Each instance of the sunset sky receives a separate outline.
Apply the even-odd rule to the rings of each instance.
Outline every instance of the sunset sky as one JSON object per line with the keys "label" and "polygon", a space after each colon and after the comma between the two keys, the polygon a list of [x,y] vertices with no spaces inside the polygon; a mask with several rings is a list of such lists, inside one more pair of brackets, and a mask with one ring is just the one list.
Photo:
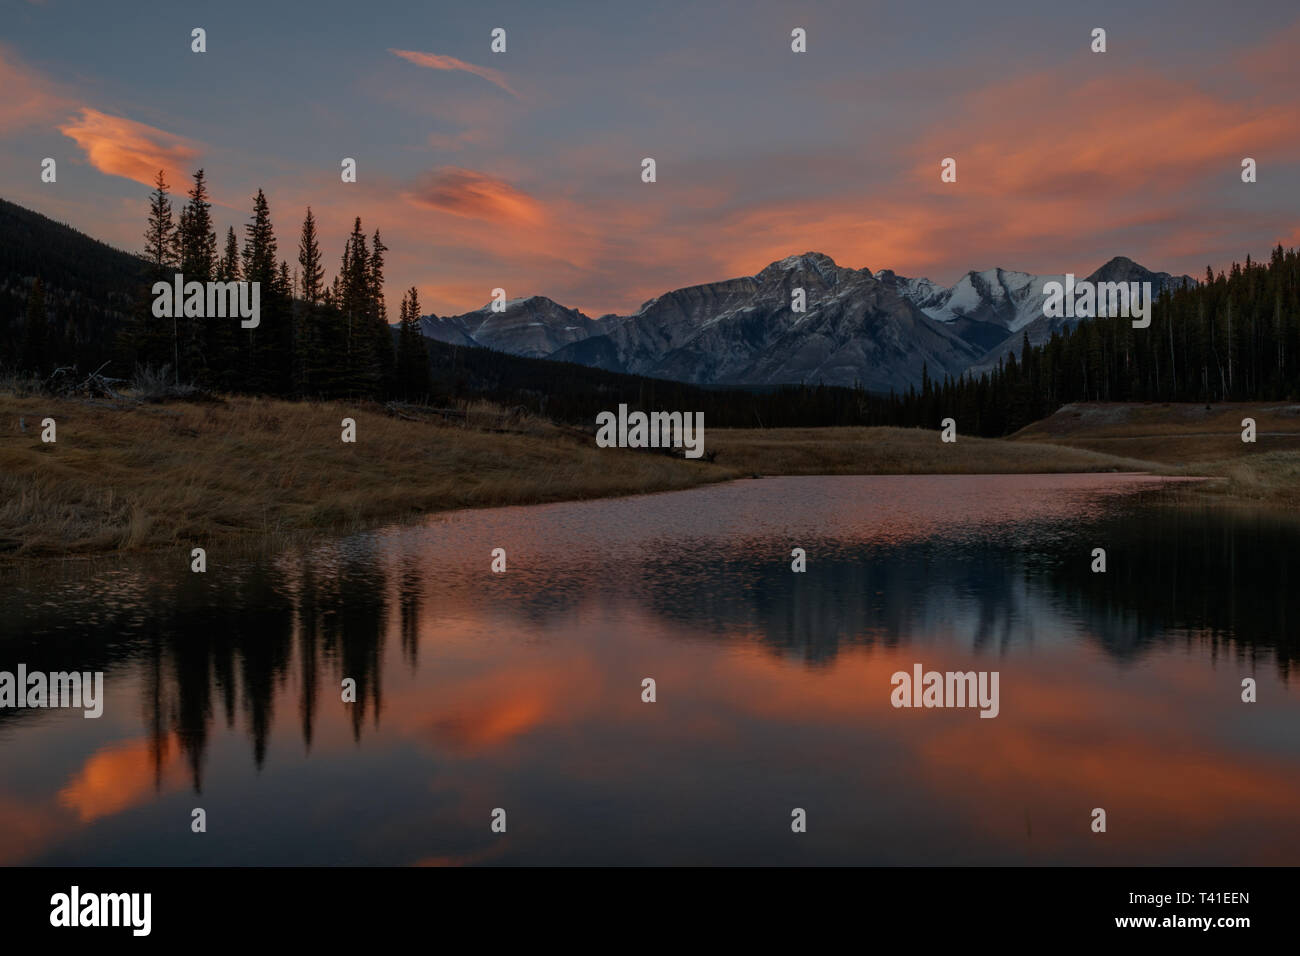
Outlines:
{"label": "sunset sky", "polygon": [[[1005,2],[545,2],[240,2],[166,4],[4,0],[0,42],[0,195],[129,250],[141,249],[152,172],[162,166],[177,193],[201,164],[213,189],[219,233],[245,222],[257,187],[266,189],[282,257],[295,264],[298,232],[306,205],[320,218],[331,277],[354,215],[387,243],[390,313],[405,286],[417,285],[425,313],[447,314],[481,307],[499,285],[511,298],[540,293],[591,314],[633,311],[644,299],[672,288],[747,274],[789,254],[820,250],[847,267],[889,268],[949,284],[968,268],[1087,273],[1114,255],[1128,255],[1153,269],[1195,274],[1300,241],[1300,9],[1294,1],[1081,3]],[[1092,28],[1107,29],[1108,53],[1089,52]],[[341,158],[357,159],[358,183],[340,182]],[[41,159],[58,160],[58,183],[40,182]],[[807,29],[808,53],[790,52],[792,28]],[[940,183],[942,158],[957,159],[958,182]],[[1258,183],[1241,183],[1241,160],[1258,161]],[[489,52],[494,27],[507,30],[507,53]],[[207,30],[207,53],[189,50],[194,26]],[[641,182],[642,157],[656,159],[658,182]]]}

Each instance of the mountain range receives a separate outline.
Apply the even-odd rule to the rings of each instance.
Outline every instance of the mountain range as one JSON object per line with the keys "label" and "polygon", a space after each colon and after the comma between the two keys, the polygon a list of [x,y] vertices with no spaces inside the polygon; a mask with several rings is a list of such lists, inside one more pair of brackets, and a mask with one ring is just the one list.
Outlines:
{"label": "mountain range", "polygon": [[[647,301],[634,314],[591,318],[541,295],[512,300],[499,313],[488,306],[459,316],[422,316],[420,326],[424,336],[451,344],[487,347],[515,355],[571,362],[600,369],[704,385],[764,386],[805,383],[848,386],[859,384],[871,391],[886,392],[920,384],[924,367],[932,378],[987,371],[1010,352],[1019,352],[1024,334],[1036,345],[1078,319],[1043,316],[1044,284],[1064,275],[1036,275],[1002,269],[969,272],[948,288],[926,279],[840,266],[823,253],[811,252],[774,262],[755,275],[674,290]],[[1196,282],[1191,277],[1151,271],[1125,257],[1115,257],[1085,278],[1091,281],[1150,281],[1153,294]],[[795,312],[791,300],[795,289],[804,289],[807,311]]]}

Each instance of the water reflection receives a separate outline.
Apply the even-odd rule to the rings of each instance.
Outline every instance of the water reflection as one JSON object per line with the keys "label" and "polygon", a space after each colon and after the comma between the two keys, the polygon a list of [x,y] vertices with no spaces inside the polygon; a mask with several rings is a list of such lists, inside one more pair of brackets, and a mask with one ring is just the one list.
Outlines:
{"label": "water reflection", "polygon": [[[1152,862],[1300,862],[1300,838],[1289,808],[1300,793],[1300,711],[1289,683],[1300,600],[1289,588],[1298,527],[1263,515],[1154,509],[1141,502],[1138,479],[1109,476],[1034,476],[1011,478],[773,479],[636,499],[466,513],[257,560],[211,555],[203,576],[177,558],[10,573],[1,583],[0,668],[105,670],[111,701],[100,722],[48,711],[0,711],[0,861],[49,863],[848,862]],[[889,674],[912,665],[1002,671],[1002,716],[990,722],[967,713],[894,711],[888,704]],[[188,807],[203,805],[231,838],[197,844],[188,834]],[[1086,812],[1101,804],[1120,823],[1112,840],[1090,840]],[[787,823],[791,806],[808,806],[816,827],[792,844]],[[512,808],[509,835],[490,835],[486,816],[495,805]],[[1260,704],[1238,702],[1243,675],[1260,680]],[[506,547],[510,571],[490,573],[491,548]],[[660,702],[640,702],[641,677],[657,679]],[[1092,548],[1107,548],[1108,573],[1090,571]],[[807,573],[790,572],[791,548],[807,550]],[[343,679],[355,680],[355,704],[340,700]]]}

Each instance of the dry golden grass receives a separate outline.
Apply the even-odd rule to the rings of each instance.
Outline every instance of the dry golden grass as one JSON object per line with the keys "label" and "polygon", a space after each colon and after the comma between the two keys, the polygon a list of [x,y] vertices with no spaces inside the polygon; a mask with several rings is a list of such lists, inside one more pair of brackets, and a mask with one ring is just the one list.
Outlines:
{"label": "dry golden grass", "polygon": [[[1276,403],[1222,403],[1209,405],[1185,403],[1096,403],[1068,405],[1046,419],[1030,425],[1010,437],[1017,442],[1047,442],[1118,455],[1129,455],[1170,464],[1213,462],[1285,451],[1300,452],[1300,405]],[[1247,417],[1256,419],[1257,441],[1253,445],[1241,442],[1242,420]]]}
{"label": "dry golden grass", "polygon": [[[590,438],[533,418],[508,415],[486,404],[471,405],[463,422],[409,421],[391,417],[380,408],[330,403],[297,403],[241,397],[210,404],[126,405],[115,407],[49,398],[0,396],[0,554],[84,553],[196,544],[246,534],[273,535],[342,530],[443,509],[529,503],[676,489],[731,476],[719,467],[641,452],[598,449]],[[57,443],[43,444],[39,422],[48,415],[57,421]],[[345,417],[356,419],[357,443],[342,443],[340,421]]]}
{"label": "dry golden grass", "polygon": [[789,475],[835,474],[989,474],[1081,472],[1151,471],[1160,467],[1153,462],[1049,444],[1014,443],[1003,440],[960,436],[955,443],[942,443],[939,431],[923,429],[841,427],[837,428],[760,430],[736,429],[706,431],[706,448],[717,453],[717,464],[744,474]]}
{"label": "dry golden grass", "polygon": [[[1070,405],[1011,436],[1013,442],[1033,445],[1047,442],[1091,451],[1138,455],[1160,464],[1152,469],[1164,473],[1213,477],[1218,480],[1181,487],[1177,493],[1181,500],[1260,503],[1289,507],[1300,505],[1300,405],[1273,402],[1200,404],[1174,403],[1131,404],[1109,403]],[[1257,435],[1255,443],[1242,443],[1242,419],[1255,418]]]}

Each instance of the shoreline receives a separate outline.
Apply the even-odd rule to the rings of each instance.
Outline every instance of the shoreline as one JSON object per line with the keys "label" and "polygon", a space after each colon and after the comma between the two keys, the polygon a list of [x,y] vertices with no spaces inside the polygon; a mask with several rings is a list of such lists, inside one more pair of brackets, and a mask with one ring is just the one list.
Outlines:
{"label": "shoreline", "polygon": [[[176,547],[260,548],[368,530],[456,510],[574,501],[672,491],[745,478],[826,475],[916,475],[1141,474],[1159,478],[1198,479],[1194,488],[1164,489],[1172,505],[1288,506],[1300,485],[1300,451],[1270,451],[1222,461],[1154,461],[1122,457],[1063,442],[1047,419],[1016,435],[992,440],[961,435],[956,443],[942,444],[936,430],[846,427],[818,429],[715,429],[704,436],[715,463],[632,449],[600,449],[585,431],[483,403],[470,403],[452,419],[371,404],[309,403],[230,395],[210,402],[118,403],[0,394],[0,565],[164,551]],[[56,442],[42,443],[40,422],[49,416],[56,420]],[[1065,441],[1104,442],[1108,436],[1087,428]],[[342,419],[355,420],[356,442],[342,441]]]}

